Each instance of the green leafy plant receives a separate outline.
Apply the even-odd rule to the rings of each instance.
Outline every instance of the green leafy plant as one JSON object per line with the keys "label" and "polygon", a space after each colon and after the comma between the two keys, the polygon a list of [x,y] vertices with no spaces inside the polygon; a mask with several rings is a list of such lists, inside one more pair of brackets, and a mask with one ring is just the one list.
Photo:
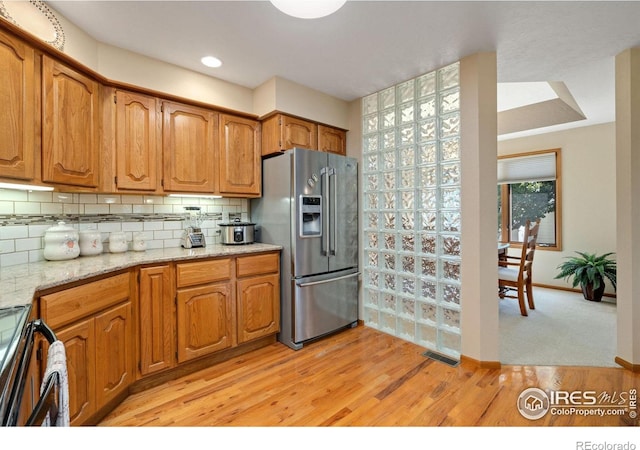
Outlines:
{"label": "green leafy plant", "polygon": [[[576,252],[580,257],[567,257],[567,261],[563,262],[557,267],[560,271],[555,279],[565,278],[567,281],[573,278],[572,283],[573,288],[580,285],[586,299],[599,301],[604,291],[604,282],[605,278],[610,281],[614,289],[617,289],[617,271],[616,260],[608,258],[615,253],[606,253],[599,256],[593,253],[580,252]],[[599,298],[592,298],[595,291],[596,297],[599,290]]]}

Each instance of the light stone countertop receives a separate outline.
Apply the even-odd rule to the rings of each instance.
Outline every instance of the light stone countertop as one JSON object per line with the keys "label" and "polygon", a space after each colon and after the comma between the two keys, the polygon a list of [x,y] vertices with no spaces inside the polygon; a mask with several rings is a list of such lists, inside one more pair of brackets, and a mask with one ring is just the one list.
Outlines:
{"label": "light stone countertop", "polygon": [[108,273],[141,265],[186,260],[191,260],[224,256],[233,256],[264,252],[282,250],[280,246],[258,243],[244,245],[226,245],[216,244],[201,248],[187,249],[181,248],[151,249],[141,252],[130,251],[123,253],[105,253],[94,256],[81,256],[75,259],[62,261],[45,261],[0,268],[0,308],[31,304],[36,291],[62,286],[68,283],[81,280]]}

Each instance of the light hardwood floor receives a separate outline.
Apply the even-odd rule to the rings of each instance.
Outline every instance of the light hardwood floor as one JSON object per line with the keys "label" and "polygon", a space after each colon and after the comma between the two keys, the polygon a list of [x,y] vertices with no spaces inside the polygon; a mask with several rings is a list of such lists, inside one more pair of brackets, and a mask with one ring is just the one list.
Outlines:
{"label": "light hardwood floor", "polygon": [[423,356],[425,349],[364,326],[359,326],[307,345],[297,352],[277,343],[198,372],[130,396],[98,425],[105,426],[499,426],[638,426],[638,419],[631,419],[628,415],[603,417],[547,414],[536,422],[522,417],[515,406],[522,390],[530,387],[558,391],[594,391],[613,394],[640,388],[640,375],[620,368],[504,366],[500,369],[478,369],[464,364],[454,368]]}

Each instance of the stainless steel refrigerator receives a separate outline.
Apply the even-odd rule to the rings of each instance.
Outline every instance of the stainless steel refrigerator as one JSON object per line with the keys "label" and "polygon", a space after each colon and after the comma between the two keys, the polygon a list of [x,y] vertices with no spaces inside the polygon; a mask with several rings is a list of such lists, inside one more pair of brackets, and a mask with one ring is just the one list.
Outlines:
{"label": "stainless steel refrigerator", "polygon": [[251,200],[251,218],[256,224],[257,242],[281,245],[283,249],[281,256],[281,330],[277,339],[295,350],[300,349],[306,342],[347,327],[356,325],[358,317],[358,166],[356,160],[344,156],[299,148],[293,148],[277,156],[263,160],[263,197]]}

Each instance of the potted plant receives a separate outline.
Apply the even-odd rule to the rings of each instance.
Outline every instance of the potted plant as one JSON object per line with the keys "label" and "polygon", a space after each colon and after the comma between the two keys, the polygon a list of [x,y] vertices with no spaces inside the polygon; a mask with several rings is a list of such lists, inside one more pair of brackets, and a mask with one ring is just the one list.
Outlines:
{"label": "potted plant", "polygon": [[611,252],[598,256],[599,255],[583,252],[575,252],[581,256],[567,257],[567,261],[564,262],[557,267],[560,271],[555,279],[564,278],[568,280],[573,278],[572,284],[573,288],[580,284],[585,299],[592,301],[600,301],[604,293],[605,286],[604,279],[606,278],[612,283],[614,290],[617,288],[617,274],[616,261],[610,258]]}

